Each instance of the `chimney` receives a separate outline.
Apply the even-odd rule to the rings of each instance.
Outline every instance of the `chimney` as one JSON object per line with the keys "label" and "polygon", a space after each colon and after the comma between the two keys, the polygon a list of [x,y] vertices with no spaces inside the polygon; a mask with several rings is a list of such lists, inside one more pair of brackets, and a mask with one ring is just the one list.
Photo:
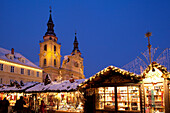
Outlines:
{"label": "chimney", "polygon": [[11,49],[11,54],[14,54],[14,48]]}

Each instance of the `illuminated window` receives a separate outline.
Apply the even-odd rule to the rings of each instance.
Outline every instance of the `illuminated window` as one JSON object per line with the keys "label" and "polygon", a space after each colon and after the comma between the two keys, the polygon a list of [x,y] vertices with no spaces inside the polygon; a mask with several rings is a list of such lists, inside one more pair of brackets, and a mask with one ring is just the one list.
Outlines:
{"label": "illuminated window", "polygon": [[0,64],[0,70],[3,71],[3,64]]}
{"label": "illuminated window", "polygon": [[117,94],[118,110],[121,111],[128,111],[126,110],[135,111],[139,111],[140,109],[140,102],[139,91],[139,87],[137,86],[120,86],[122,87],[117,87]]}
{"label": "illuminated window", "polygon": [[44,59],[44,66],[46,66],[46,59]]}
{"label": "illuminated window", "polygon": [[54,66],[56,66],[56,59],[54,59]]}
{"label": "illuminated window", "polygon": [[47,45],[44,45],[44,51],[47,51]]}
{"label": "illuminated window", "polygon": [[54,44],[54,51],[56,51],[56,46]]}
{"label": "illuminated window", "polygon": [[39,77],[39,72],[37,72],[37,77]]}
{"label": "illuminated window", "polygon": [[14,66],[11,66],[11,68],[10,72],[14,72]]}
{"label": "illuminated window", "polygon": [[96,109],[100,109],[103,110],[101,109],[105,110],[103,109],[113,111],[115,110],[115,88],[113,87],[99,87],[101,88],[97,88],[96,91],[96,102],[97,100],[96,105]]}
{"label": "illuminated window", "polygon": [[30,75],[30,70],[28,70],[28,75]]}
{"label": "illuminated window", "polygon": [[21,74],[24,74],[24,70],[25,69],[21,68]]}
{"label": "illuminated window", "polygon": [[[139,86],[119,86],[121,87],[116,86],[114,87],[104,87],[96,88],[95,92],[96,104],[96,109],[100,110],[104,110],[115,111],[116,108],[117,110],[118,111],[140,111],[140,101],[139,90]],[[115,96],[117,97],[115,101]],[[116,88],[117,90],[115,93]],[[117,107],[115,106],[116,104],[117,106]]]}

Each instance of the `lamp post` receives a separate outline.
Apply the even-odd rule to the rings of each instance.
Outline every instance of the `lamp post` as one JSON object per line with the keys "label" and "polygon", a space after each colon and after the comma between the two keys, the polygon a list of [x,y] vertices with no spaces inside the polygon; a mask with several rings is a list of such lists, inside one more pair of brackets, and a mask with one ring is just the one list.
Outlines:
{"label": "lamp post", "polygon": [[149,50],[149,55],[150,65],[151,63],[151,46],[149,37],[152,36],[152,32],[147,32],[145,35],[145,37],[148,37],[148,46],[147,46]]}

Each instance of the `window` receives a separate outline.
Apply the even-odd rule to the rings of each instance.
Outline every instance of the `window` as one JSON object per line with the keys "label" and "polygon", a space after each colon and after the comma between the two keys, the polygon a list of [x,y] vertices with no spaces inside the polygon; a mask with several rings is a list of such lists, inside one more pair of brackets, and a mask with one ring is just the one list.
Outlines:
{"label": "window", "polygon": [[122,87],[117,87],[117,96],[118,110],[121,111],[125,111],[127,110],[134,111],[138,110],[139,112],[140,108],[140,104],[139,91],[139,87],[137,86],[120,86]]}
{"label": "window", "polygon": [[[119,111],[140,111],[140,101],[139,90],[139,86],[118,86],[114,87],[100,87],[95,89],[95,95],[96,105],[96,109],[100,110],[104,110],[115,111],[116,108],[118,112]],[[115,106],[116,104],[117,106],[117,107]],[[115,98],[116,97],[118,98]]]}
{"label": "window", "polygon": [[101,109],[102,111],[102,109],[114,111],[115,109],[115,88],[113,87],[101,87],[96,89],[96,95],[95,93],[96,97],[96,102],[97,100],[96,105],[96,109]]}
{"label": "window", "polygon": [[0,84],[2,84],[2,78],[0,78]]}
{"label": "window", "polygon": [[54,51],[56,51],[56,46],[54,44]]}
{"label": "window", "polygon": [[13,79],[10,79],[10,83],[14,81]]}
{"label": "window", "polygon": [[44,51],[47,51],[47,45],[44,45]]}
{"label": "window", "polygon": [[39,72],[37,72],[37,77],[39,77]]}
{"label": "window", "polygon": [[11,71],[9,72],[14,72],[14,66],[11,66]]}
{"label": "window", "polygon": [[30,75],[30,70],[28,70],[28,75]]}
{"label": "window", "polygon": [[24,61],[26,60],[22,59],[22,63],[26,62]]}
{"label": "window", "polygon": [[0,70],[3,71],[3,64],[0,64]]}
{"label": "window", "polygon": [[56,66],[56,59],[54,59],[54,66]]}
{"label": "window", "polygon": [[21,74],[24,74],[24,70],[25,69],[21,68]]}
{"label": "window", "polygon": [[154,113],[156,112],[160,112],[165,113],[165,103],[164,98],[165,100],[164,93],[164,84],[163,82],[161,83],[162,82],[152,85],[154,84],[144,84],[145,94],[145,113],[150,112]]}
{"label": "window", "polygon": [[46,66],[46,59],[44,59],[44,66]]}
{"label": "window", "polygon": [[12,60],[12,56],[10,56],[11,61]]}

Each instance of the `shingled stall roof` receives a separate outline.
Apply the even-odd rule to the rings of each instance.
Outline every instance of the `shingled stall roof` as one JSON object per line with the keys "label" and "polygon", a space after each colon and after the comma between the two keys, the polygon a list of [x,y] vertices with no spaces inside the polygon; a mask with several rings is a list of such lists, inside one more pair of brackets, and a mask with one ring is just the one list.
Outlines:
{"label": "shingled stall roof", "polygon": [[59,82],[54,82],[56,81],[51,82],[50,84],[44,85],[44,83],[42,83],[38,84],[33,87],[30,88],[25,91],[25,92],[30,93],[49,92],[65,92],[76,91],[78,89],[78,85],[85,81],[85,79],[78,79],[73,81],[67,80]]}
{"label": "shingled stall roof", "polygon": [[9,85],[2,85],[1,83],[0,88],[0,92],[7,92],[9,93],[12,92],[10,93],[15,92],[21,92],[19,93],[24,92],[25,92],[25,90],[38,84],[40,83],[38,82],[29,82],[21,84],[17,83],[16,85],[16,82],[13,86]]}
{"label": "shingled stall roof", "polygon": [[147,73],[151,70],[155,70],[153,69],[156,68],[160,71],[162,72],[163,76],[161,77],[170,79],[170,72],[167,71],[167,68],[162,65],[158,64],[160,63],[152,62],[143,72],[141,75],[143,78],[147,77]]}
{"label": "shingled stall roof", "polygon": [[124,70],[114,66],[108,66],[108,67],[102,70],[91,77],[83,82],[83,83],[78,86],[82,88],[87,88],[92,87],[93,84],[98,85],[104,81],[105,80],[110,78],[108,77],[114,77],[115,75],[119,75],[123,77],[124,78],[128,79],[134,82],[138,82],[142,80],[142,77],[141,76],[131,72]]}

